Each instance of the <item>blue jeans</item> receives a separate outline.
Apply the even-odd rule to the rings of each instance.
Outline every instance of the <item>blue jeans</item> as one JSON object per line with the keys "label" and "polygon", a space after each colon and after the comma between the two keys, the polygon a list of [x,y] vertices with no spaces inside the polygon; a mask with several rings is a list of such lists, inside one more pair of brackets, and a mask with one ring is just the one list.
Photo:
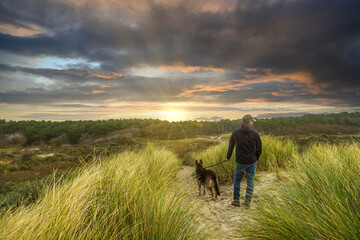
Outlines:
{"label": "blue jeans", "polygon": [[238,201],[239,201],[240,197],[240,184],[245,171],[246,171],[247,187],[246,189],[245,202],[246,203],[250,204],[252,198],[254,187],[254,177],[255,175],[257,162],[256,162],[252,164],[243,164],[235,163],[234,180],[234,189],[233,200]]}

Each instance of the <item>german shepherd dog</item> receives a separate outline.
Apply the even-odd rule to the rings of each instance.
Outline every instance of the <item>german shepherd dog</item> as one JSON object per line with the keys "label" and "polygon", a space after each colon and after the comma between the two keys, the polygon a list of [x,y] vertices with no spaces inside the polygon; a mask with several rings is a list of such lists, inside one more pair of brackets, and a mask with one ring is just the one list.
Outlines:
{"label": "german shepherd dog", "polygon": [[[199,190],[199,195],[201,195],[201,187],[203,184],[204,188],[203,194],[205,195],[205,188],[207,187],[211,194],[211,200],[215,200],[220,193],[217,181],[216,174],[211,170],[205,169],[203,166],[203,162],[201,159],[198,163],[197,159],[195,162],[196,170],[196,174]],[[215,198],[214,196],[215,193]]]}

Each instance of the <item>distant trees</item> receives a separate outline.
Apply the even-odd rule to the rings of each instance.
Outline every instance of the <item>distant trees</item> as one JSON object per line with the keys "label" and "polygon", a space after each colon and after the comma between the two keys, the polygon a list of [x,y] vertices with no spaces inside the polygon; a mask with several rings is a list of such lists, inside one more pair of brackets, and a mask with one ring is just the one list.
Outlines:
{"label": "distant trees", "polygon": [[[141,137],[164,139],[171,139],[190,138],[199,135],[207,135],[228,133],[241,126],[243,120],[239,119],[234,120],[224,119],[217,121],[188,121],[170,122],[165,120],[153,119],[120,119],[76,121],[64,121],[60,122],[44,121],[12,121],[0,120],[0,137],[16,133],[22,134],[27,140],[26,144],[36,144],[42,142],[48,142],[53,139],[65,134],[70,144],[78,143],[81,138],[85,136],[97,137],[119,130],[130,128],[138,129]],[[315,124],[328,125],[339,125],[360,127],[360,112],[349,113],[345,112],[339,114],[317,115],[308,114],[302,117],[297,117],[262,119],[258,119],[254,124],[254,128],[261,132],[282,134],[286,134],[291,129],[304,129],[300,131],[306,132],[306,126],[310,126]]]}
{"label": "distant trees", "polygon": [[[269,133],[275,133],[278,135],[284,135],[288,134],[289,130],[297,129],[299,131],[290,131],[290,132],[294,132],[306,134],[314,130],[310,126],[322,126],[322,129],[314,129],[320,131],[323,133],[330,133],[333,126],[343,126],[344,130],[345,130],[346,125],[350,130],[350,126],[356,127],[360,127],[360,112],[346,113],[348,112],[344,112],[336,114],[319,114],[321,115],[309,114],[305,115],[302,117],[288,117],[265,119],[259,119],[255,124],[255,128],[260,129],[264,132]],[[351,128],[352,129],[358,129],[356,128]]]}

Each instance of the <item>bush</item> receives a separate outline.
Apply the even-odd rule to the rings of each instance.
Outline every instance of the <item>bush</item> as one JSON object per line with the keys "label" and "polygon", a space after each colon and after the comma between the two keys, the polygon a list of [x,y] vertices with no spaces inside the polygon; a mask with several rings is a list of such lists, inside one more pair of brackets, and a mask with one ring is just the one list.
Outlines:
{"label": "bush", "polygon": [[94,142],[95,138],[95,137],[89,134],[82,134],[80,138],[79,139],[79,143],[82,144],[90,144]]}
{"label": "bush", "polygon": [[22,204],[27,205],[36,201],[41,195],[46,187],[50,185],[54,184],[55,180],[59,182],[65,180],[63,179],[68,179],[71,174],[70,172],[64,174],[58,173],[60,172],[55,172],[55,173],[47,177],[31,181],[32,182],[12,182],[10,181],[5,183],[0,189],[0,211],[4,211],[11,207],[16,207]]}
{"label": "bush", "polygon": [[63,134],[59,136],[51,139],[49,142],[51,145],[58,146],[60,146],[64,144],[68,144],[69,143],[69,139],[67,135],[68,134]]}
{"label": "bush", "polygon": [[24,149],[21,153],[20,155],[20,159],[23,161],[30,160],[33,155],[33,153],[31,151],[27,150]]}
{"label": "bush", "polygon": [[29,162],[25,162],[18,168],[21,170],[28,170],[32,168],[32,164]]}
{"label": "bush", "polygon": [[360,162],[359,158],[360,154],[360,147],[354,144],[349,146],[322,145],[315,144],[301,157],[297,160],[298,168],[293,169],[290,176],[290,179],[277,189],[276,197],[267,195],[266,200],[262,204],[257,206],[254,223],[250,225],[246,232],[247,236],[252,239],[359,239],[360,233]]}
{"label": "bush", "polygon": [[25,136],[20,133],[12,133],[14,134],[10,134],[6,135],[5,140],[6,138],[5,143],[8,144],[17,145],[21,145],[21,146],[26,144],[27,140]]}
{"label": "bush", "polygon": [[13,172],[18,170],[16,166],[10,166],[9,169],[10,172]]}

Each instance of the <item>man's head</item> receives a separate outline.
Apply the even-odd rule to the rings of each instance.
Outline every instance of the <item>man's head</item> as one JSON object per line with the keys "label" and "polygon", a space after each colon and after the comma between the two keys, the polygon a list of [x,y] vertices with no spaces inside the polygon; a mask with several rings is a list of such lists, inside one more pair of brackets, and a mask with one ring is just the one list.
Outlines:
{"label": "man's head", "polygon": [[243,117],[243,123],[250,124],[248,125],[253,126],[253,122],[255,121],[252,117],[252,116],[248,114],[244,116]]}

